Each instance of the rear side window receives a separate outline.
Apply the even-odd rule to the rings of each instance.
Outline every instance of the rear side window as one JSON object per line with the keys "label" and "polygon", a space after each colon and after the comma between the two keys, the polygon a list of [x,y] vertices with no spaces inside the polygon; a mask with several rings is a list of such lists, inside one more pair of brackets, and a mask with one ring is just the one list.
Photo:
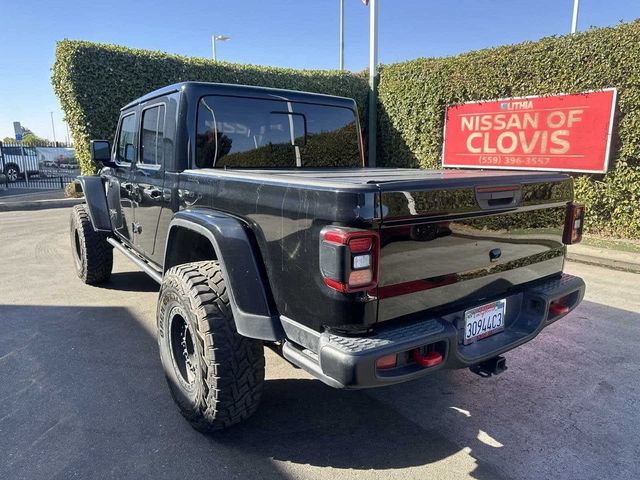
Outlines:
{"label": "rear side window", "polygon": [[153,107],[145,109],[142,114],[141,141],[141,166],[147,166],[154,167],[163,165],[164,159],[164,133],[165,105],[158,105]]}
{"label": "rear side window", "polygon": [[136,158],[136,139],[137,135],[136,122],[136,116],[134,112],[122,118],[119,134],[116,155],[116,160],[121,163],[130,163]]}
{"label": "rear side window", "polygon": [[294,103],[294,111],[303,115],[306,121],[306,143],[301,149],[301,155],[303,166],[310,167],[354,167],[361,166],[361,160],[356,119],[354,111],[347,108],[301,103]]}
{"label": "rear side window", "polygon": [[196,155],[195,168],[254,167],[278,167],[282,168],[336,166],[352,167],[361,165],[357,125],[354,111],[346,108],[291,102],[284,100],[269,100],[239,97],[207,96],[200,100],[197,123]]}

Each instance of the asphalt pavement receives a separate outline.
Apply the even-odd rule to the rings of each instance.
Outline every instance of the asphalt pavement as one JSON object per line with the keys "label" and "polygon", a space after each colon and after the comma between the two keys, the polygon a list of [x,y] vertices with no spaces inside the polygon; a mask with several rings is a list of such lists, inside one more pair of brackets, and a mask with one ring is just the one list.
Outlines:
{"label": "asphalt pavement", "polygon": [[68,236],[68,209],[0,212],[0,479],[80,478],[151,479],[205,478],[414,479],[640,479],[640,294],[640,275],[569,262],[566,271],[583,277],[588,285],[585,301],[574,313],[545,330],[537,339],[507,355],[508,372],[485,380],[465,370],[440,372],[423,380],[372,391],[337,391],[316,381],[267,350],[267,379],[262,406],[248,422],[221,434],[206,436],[191,429],[172,402],[160,365],[155,336],[156,284],[117,254],[113,279],[101,288],[82,285],[73,272]]}

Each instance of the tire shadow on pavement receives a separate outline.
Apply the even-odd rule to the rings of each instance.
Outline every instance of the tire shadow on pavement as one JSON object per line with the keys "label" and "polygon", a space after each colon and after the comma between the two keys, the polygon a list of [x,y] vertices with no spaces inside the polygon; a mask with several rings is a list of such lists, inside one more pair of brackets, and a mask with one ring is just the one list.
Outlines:
{"label": "tire shadow on pavement", "polygon": [[[278,478],[290,476],[278,463],[286,462],[296,470],[295,476],[315,477],[306,470],[311,466],[363,470],[399,469],[424,466],[456,454],[462,447],[408,420],[393,409],[364,393],[334,390],[318,381],[303,379],[280,379],[266,381],[262,405],[256,414],[245,423],[215,435],[205,436],[192,429],[179,413],[171,398],[158,356],[156,339],[144,326],[145,322],[123,307],[16,305],[0,305],[0,469],[7,478],[180,478],[197,475],[215,478]],[[503,477],[485,462],[476,462],[473,479],[498,479]],[[326,468],[320,472],[331,477],[336,472]]]}
{"label": "tire shadow on pavement", "polygon": [[112,273],[110,279],[105,283],[98,286],[98,288],[102,288],[110,290],[114,290],[132,292],[148,292],[159,291],[160,285],[150,277],[145,272],[136,270],[137,271],[121,271]]}
{"label": "tire shadow on pavement", "polygon": [[[392,408],[361,391],[336,390],[316,380],[300,379],[279,379],[267,381],[261,405],[256,414],[243,424],[226,431],[208,436],[212,446],[224,445],[255,456],[303,465],[361,470],[398,470],[429,465],[458,454],[464,447],[456,444],[435,430],[427,430],[398,413]],[[469,474],[470,478],[498,480],[505,477],[487,463],[476,460],[475,470]],[[437,408],[430,412],[420,409],[426,415],[439,413]],[[382,479],[385,473],[379,472]]]}

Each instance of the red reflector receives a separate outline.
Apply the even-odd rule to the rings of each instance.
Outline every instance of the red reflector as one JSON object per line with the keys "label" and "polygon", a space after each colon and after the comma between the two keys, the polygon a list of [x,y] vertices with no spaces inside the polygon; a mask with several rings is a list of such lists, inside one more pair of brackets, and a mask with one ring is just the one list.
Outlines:
{"label": "red reflector", "polygon": [[562,315],[569,313],[570,309],[569,307],[563,304],[559,303],[551,303],[549,309],[549,313],[555,316]]}
{"label": "red reflector", "polygon": [[397,362],[397,354],[392,354],[380,358],[376,360],[375,364],[377,369],[389,369],[395,367]]}
{"label": "red reflector", "polygon": [[349,287],[345,284],[341,282],[328,278],[324,277],[323,280],[326,285],[335,290],[339,292],[347,292],[348,288]]}
{"label": "red reflector", "polygon": [[418,280],[383,286],[378,289],[378,298],[381,299],[399,296],[418,292],[443,286],[450,285],[459,281],[455,275],[447,275],[432,279]]}
{"label": "red reflector", "polygon": [[373,242],[371,237],[362,237],[358,238],[354,238],[349,240],[349,247],[352,253],[360,253],[367,252],[372,248]]}
{"label": "red reflector", "polygon": [[419,365],[423,367],[432,367],[440,364],[443,360],[442,354],[436,351],[431,351],[424,355],[421,354],[420,349],[415,349],[412,353],[412,357],[415,362]]}

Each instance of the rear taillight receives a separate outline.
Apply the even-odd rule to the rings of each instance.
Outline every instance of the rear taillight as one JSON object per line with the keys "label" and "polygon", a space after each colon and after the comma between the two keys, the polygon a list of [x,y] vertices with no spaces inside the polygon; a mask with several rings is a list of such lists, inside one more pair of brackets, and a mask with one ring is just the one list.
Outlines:
{"label": "rear taillight", "polygon": [[583,232],[585,209],[584,205],[572,202],[567,205],[563,238],[563,243],[569,245],[577,243],[581,241]]}
{"label": "rear taillight", "polygon": [[320,268],[324,283],[336,291],[347,293],[369,290],[377,285],[378,275],[379,245],[379,236],[375,231],[328,227],[322,230],[321,234],[320,257]]}

